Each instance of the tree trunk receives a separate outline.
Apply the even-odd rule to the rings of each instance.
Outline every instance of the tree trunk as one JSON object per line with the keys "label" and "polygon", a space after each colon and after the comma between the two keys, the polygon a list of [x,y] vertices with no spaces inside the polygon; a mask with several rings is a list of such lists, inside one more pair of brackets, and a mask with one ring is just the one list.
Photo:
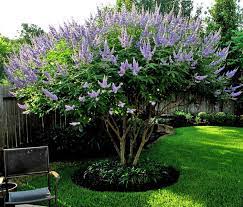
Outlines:
{"label": "tree trunk", "polygon": [[130,140],[129,152],[128,163],[131,163],[134,155],[133,156],[134,152],[134,145],[135,143],[133,139]]}
{"label": "tree trunk", "polygon": [[125,140],[120,140],[120,156],[121,164],[124,165],[126,164],[125,151],[126,144]]}
{"label": "tree trunk", "polygon": [[139,147],[135,157],[132,164],[135,166],[137,165],[139,158],[141,154],[143,148],[146,142],[145,140],[142,140]]}

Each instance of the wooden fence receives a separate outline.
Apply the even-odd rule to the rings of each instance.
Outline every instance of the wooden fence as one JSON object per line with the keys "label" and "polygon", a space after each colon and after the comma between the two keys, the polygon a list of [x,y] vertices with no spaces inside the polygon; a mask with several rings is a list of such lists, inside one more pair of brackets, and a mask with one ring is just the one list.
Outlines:
{"label": "wooden fence", "polygon": [[[58,126],[66,126],[66,119],[55,113],[49,117],[41,118],[31,115],[22,114],[22,110],[18,108],[16,99],[9,94],[9,88],[7,87],[0,86],[0,148],[4,147],[8,148],[21,146],[23,143],[27,143],[31,142],[33,138],[32,135],[33,131],[37,130],[41,130],[43,131],[47,128]],[[189,112],[194,113],[202,111],[209,112],[215,112],[222,111],[234,113],[234,105],[230,102],[222,104],[216,103],[212,103],[205,98],[199,96],[195,96],[192,100],[192,96],[185,96],[179,97],[175,97],[175,100],[171,102],[164,102],[160,104],[160,109],[166,113],[170,113],[176,110],[181,110]]]}
{"label": "wooden fence", "polygon": [[18,147],[31,142],[33,138],[32,133],[37,130],[40,131],[44,131],[45,129],[55,127],[56,125],[61,126],[66,126],[66,121],[65,117],[61,117],[59,114],[55,113],[49,116],[43,117],[45,118],[40,118],[34,115],[23,114],[21,109],[17,105],[17,101],[9,92],[9,88],[7,87],[0,86],[0,148],[5,147],[5,148]]}

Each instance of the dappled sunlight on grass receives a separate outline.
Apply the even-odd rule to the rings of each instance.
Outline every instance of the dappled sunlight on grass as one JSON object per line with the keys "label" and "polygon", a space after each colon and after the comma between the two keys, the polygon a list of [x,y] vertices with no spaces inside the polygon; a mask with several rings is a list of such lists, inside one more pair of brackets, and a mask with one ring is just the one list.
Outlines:
{"label": "dappled sunlight on grass", "polygon": [[203,207],[204,205],[204,204],[196,202],[188,195],[179,195],[178,193],[174,193],[169,190],[160,190],[158,191],[154,191],[149,198],[148,201],[149,206],[154,207],[170,206],[171,207],[188,206],[199,207]]}

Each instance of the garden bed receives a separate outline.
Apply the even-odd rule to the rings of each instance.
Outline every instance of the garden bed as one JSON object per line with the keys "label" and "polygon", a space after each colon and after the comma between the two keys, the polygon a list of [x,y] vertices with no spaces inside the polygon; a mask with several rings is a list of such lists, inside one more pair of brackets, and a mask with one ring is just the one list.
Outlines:
{"label": "garden bed", "polygon": [[122,192],[141,191],[145,191],[149,190],[162,188],[173,184],[178,181],[179,175],[179,171],[172,167],[171,166],[167,167],[157,163],[151,162],[149,164],[143,163],[138,166],[123,166],[117,161],[104,160],[104,161],[95,162],[87,167],[86,166],[81,168],[72,176],[72,180],[78,185],[92,190],[101,191],[118,191]]}

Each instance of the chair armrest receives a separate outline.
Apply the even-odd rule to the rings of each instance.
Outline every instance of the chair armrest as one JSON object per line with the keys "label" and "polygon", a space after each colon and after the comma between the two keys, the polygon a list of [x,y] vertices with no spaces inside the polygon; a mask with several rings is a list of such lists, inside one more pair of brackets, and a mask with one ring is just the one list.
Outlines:
{"label": "chair armrest", "polygon": [[59,180],[60,179],[60,175],[56,172],[54,171],[50,171],[49,174],[53,176],[54,176],[54,178]]}
{"label": "chair armrest", "polygon": [[2,184],[5,178],[4,177],[0,177],[0,184]]}

